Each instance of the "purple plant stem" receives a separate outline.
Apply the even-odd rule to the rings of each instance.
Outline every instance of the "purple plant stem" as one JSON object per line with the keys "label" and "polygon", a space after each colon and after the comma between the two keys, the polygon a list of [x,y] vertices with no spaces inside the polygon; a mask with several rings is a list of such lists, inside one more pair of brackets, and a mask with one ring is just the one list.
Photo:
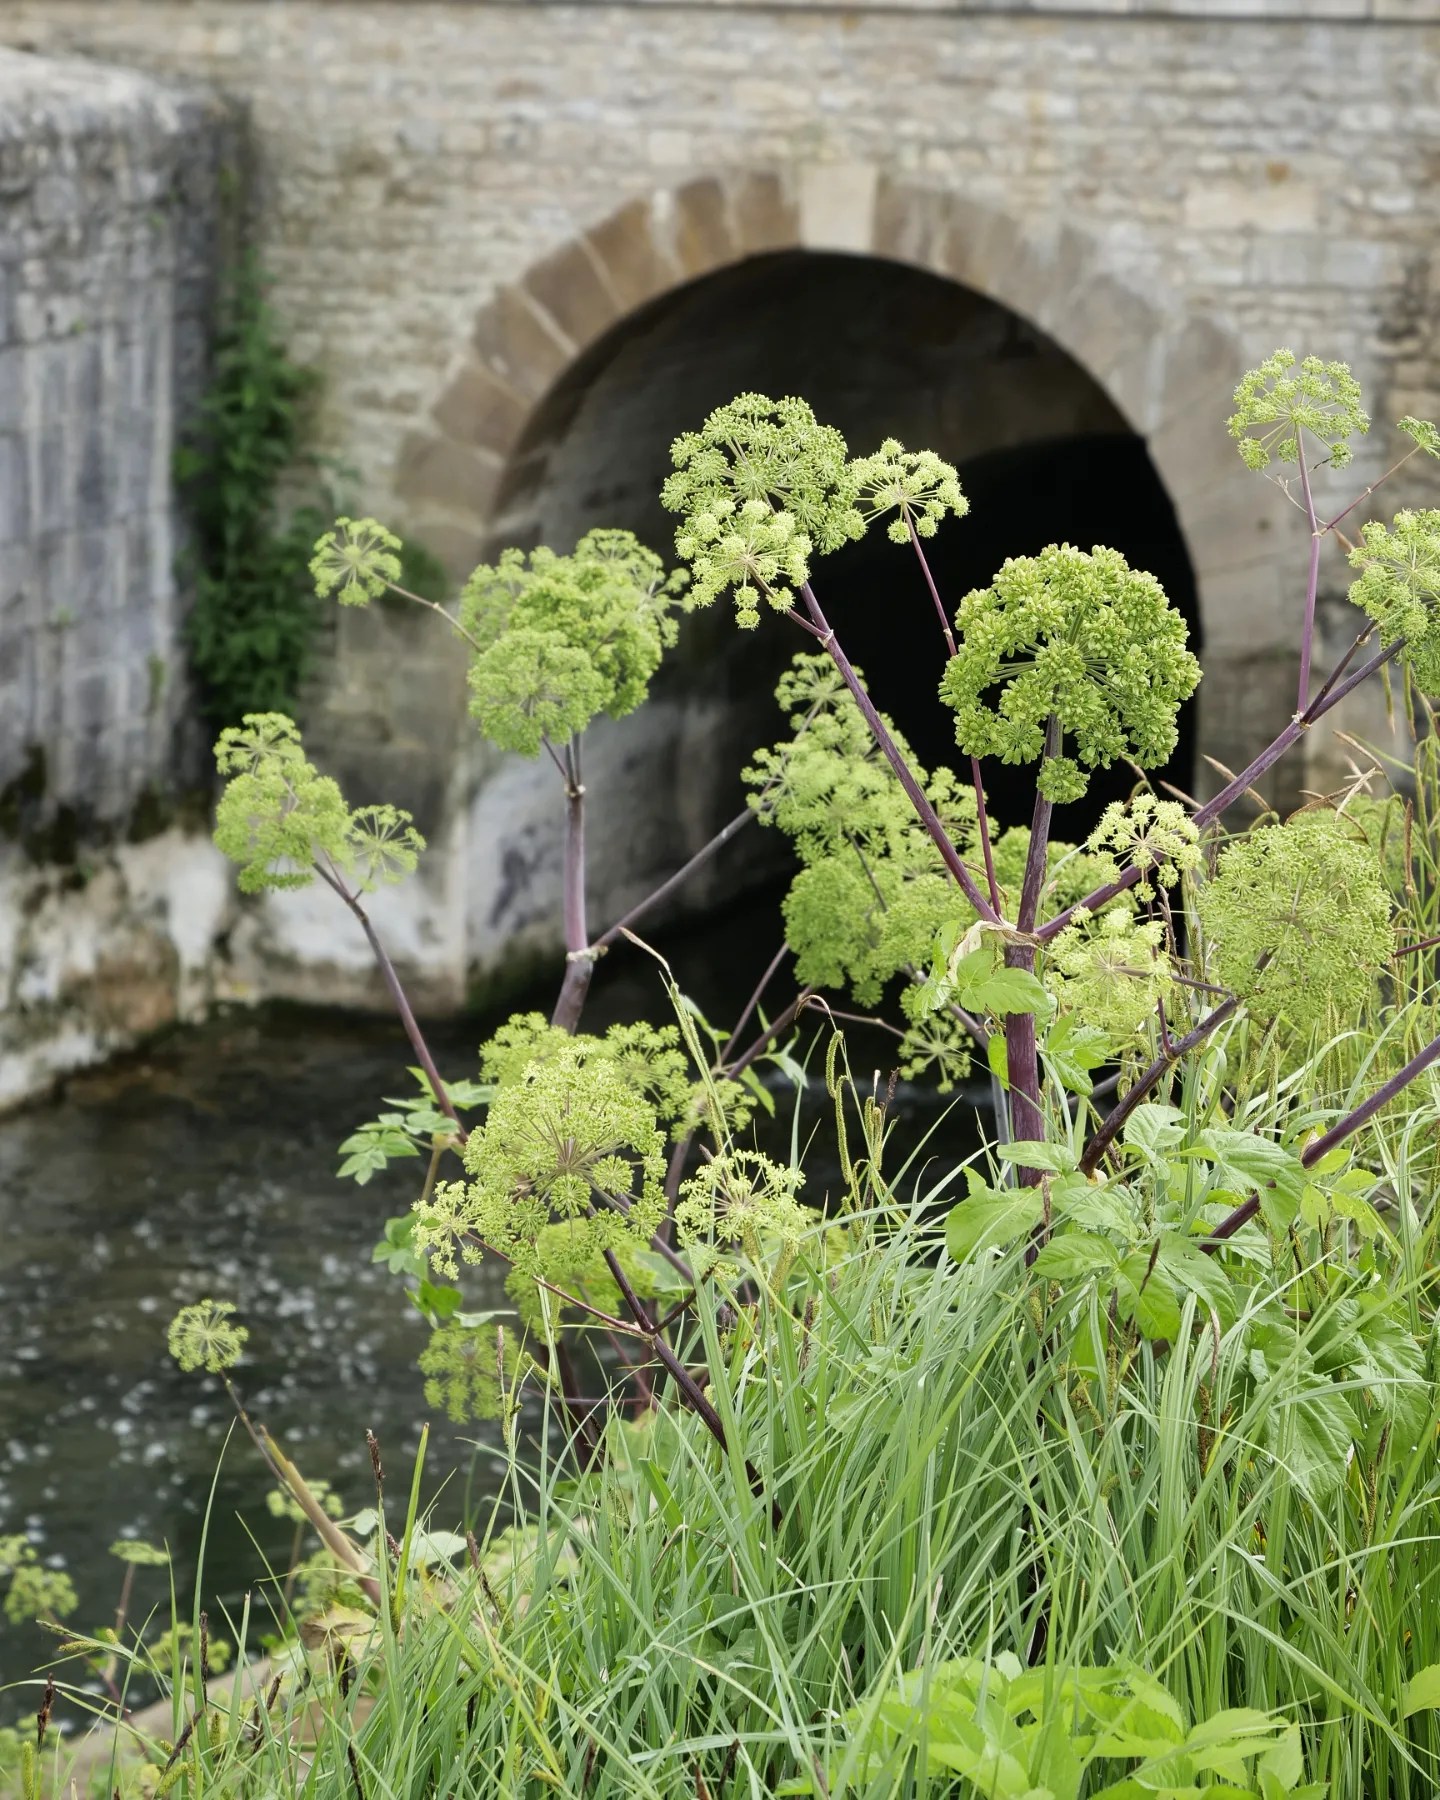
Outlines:
{"label": "purple plant stem", "polygon": [[1322,528],[1323,533],[1328,533],[1359,507],[1414,456],[1418,453],[1420,445],[1416,444],[1373,483],[1339,513],[1325,523]]}
{"label": "purple plant stem", "polygon": [[1110,1145],[1130,1116],[1170,1068],[1236,1012],[1240,1001],[1234,996],[1213,1010],[1182,1038],[1171,1042],[1166,1050],[1141,1072],[1121,1100],[1104,1119],[1087,1145],[1078,1167],[1086,1175],[1094,1173]]}
{"label": "purple plant stem", "polygon": [[[1193,814],[1193,824],[1202,829],[1214,821],[1280,760],[1308,728],[1404,648],[1404,638],[1397,638],[1389,647],[1376,652],[1341,683],[1319,696],[1299,719],[1293,719],[1275,739],[1242,772]],[[1076,911],[1082,908],[1094,912],[1140,880],[1144,871],[1134,864],[1113,881],[1102,886],[1040,927],[1036,935],[1041,944],[1049,941],[1067,926]]]}
{"label": "purple plant stem", "polygon": [[949,620],[913,522],[907,518],[910,541],[922,569],[950,656],[954,657],[957,653],[957,647]]}
{"label": "purple plant stem", "polygon": [[1296,715],[1303,715],[1307,706],[1317,598],[1322,534],[1316,512],[1305,455],[1304,434],[1297,428],[1297,452],[1305,509],[1311,532],[1311,539],[1303,624],[1301,642]]}
{"label": "purple plant stem", "polygon": [[579,739],[572,736],[565,755],[566,791],[566,822],[563,873],[563,924],[567,957],[566,970],[551,1023],[568,1032],[575,1032],[587,997],[595,961],[586,930],[584,785],[581,776]]}
{"label": "purple plant stem", "polygon": [[[999,913],[1001,901],[994,865],[992,843],[984,797],[982,778],[978,759],[971,756],[970,766],[977,811],[977,821],[991,905]],[[930,567],[913,522],[907,519],[910,541],[922,571],[951,657],[957,655],[957,647],[951,626]]]}
{"label": "purple plant stem", "polygon": [[[1320,1137],[1314,1140],[1301,1154],[1300,1161],[1305,1168],[1311,1168],[1333,1149],[1356,1132],[1424,1071],[1440,1060],[1440,1036],[1436,1036],[1427,1046],[1371,1096]],[[1258,1192],[1232,1211],[1201,1244],[1201,1248],[1212,1252],[1258,1213],[1260,1205]]]}
{"label": "purple plant stem", "polygon": [[[1007,1014],[1004,1023],[1010,1102],[1011,1133],[1014,1140],[1038,1140],[1044,1137],[1044,1121],[1040,1098],[1037,1039],[1034,1014],[1029,1012]],[[1005,966],[1034,974],[1036,955],[1034,942],[1024,940],[1033,929],[1046,871],[1049,834],[1054,804],[1037,787],[1032,817],[1031,832],[1016,922],[1023,939],[1006,945]],[[1045,758],[1058,755],[1062,730],[1053,714],[1047,724]],[[1022,1167],[1018,1177],[1019,1185],[1039,1185],[1041,1171]]]}
{"label": "purple plant stem", "polygon": [[622,933],[676,890],[707,862],[747,824],[755,818],[753,810],[747,807],[724,826],[682,866],[606,930],[591,947],[596,952],[602,951],[618,940]]}
{"label": "purple plant stem", "polygon": [[812,632],[830,656],[862,714],[878,746],[895,773],[916,814],[937,847],[946,866],[979,916],[991,924],[1000,924],[999,915],[982,894],[946,832],[944,826],[878,714],[823,613],[808,581],[800,589],[810,618]]}
{"label": "purple plant stem", "polygon": [[467,1135],[446,1089],[391,961],[357,895],[352,894],[338,876],[317,865],[317,872],[347,905],[362,927],[412,1048],[430,1085],[437,1104],[455,1126],[459,1141],[463,1144]]}

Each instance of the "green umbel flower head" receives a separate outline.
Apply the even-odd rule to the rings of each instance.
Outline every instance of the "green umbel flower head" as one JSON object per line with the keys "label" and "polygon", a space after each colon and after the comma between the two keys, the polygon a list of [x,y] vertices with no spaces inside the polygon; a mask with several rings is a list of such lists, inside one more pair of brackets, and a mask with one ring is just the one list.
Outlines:
{"label": "green umbel flower head", "polygon": [[318,864],[336,874],[351,873],[364,891],[412,873],[425,844],[405,811],[385,805],[349,809],[336,782],[320,775],[306,758],[297,726],[283,714],[250,714],[240,727],[225,728],[215,746],[217,767],[228,779],[217,809],[214,842],[222,852],[241,867],[237,882],[242,891],[281,890],[308,886]]}
{"label": "green umbel flower head", "polygon": [[694,515],[677,537],[677,550],[692,563],[693,579],[689,602],[696,608],[706,606],[728,588],[734,588],[737,622],[743,629],[754,629],[759,624],[761,599],[778,612],[788,611],[794,601],[793,585],[808,580],[811,540],[797,529],[792,513],[770,509],[762,499],[739,504],[723,499],[712,507]]}
{"label": "green umbel flower head", "polygon": [[1405,646],[1399,655],[1424,693],[1440,694],[1440,510],[1401,510],[1389,529],[1378,521],[1365,523],[1349,561],[1363,572],[1350,588],[1350,598],[1375,621],[1385,647],[1403,637]]}
{"label": "green umbel flower head", "polygon": [[418,1362],[425,1379],[424,1393],[427,1405],[444,1410],[453,1423],[461,1425],[477,1421],[504,1419],[513,1408],[517,1374],[508,1366],[513,1357],[503,1326],[492,1324],[471,1327],[459,1322],[448,1322],[433,1333]]}
{"label": "green umbel flower head", "polygon": [[[1188,627],[1154,576],[1131,569],[1120,552],[1098,547],[1088,554],[1068,545],[1048,547],[1037,556],[1007,560],[989,588],[973,591],[961,601],[955,628],[962,647],[946,668],[940,695],[956,712],[956,739],[965,754],[1016,763],[1045,759],[1036,784],[1050,800],[1077,800],[1087,790],[1089,768],[1106,767],[1126,755],[1144,768],[1162,765],[1175,748],[1178,709],[1199,683],[1200,667],[1187,648]],[[1045,757],[1047,722],[1053,715],[1062,731],[1062,752]],[[1074,745],[1075,757],[1062,753],[1067,740]]]}
{"label": "green umbel flower head", "polygon": [[820,425],[804,400],[745,394],[711,414],[701,429],[675,439],[671,452],[675,470],[662,487],[662,505],[683,517],[676,538],[678,554],[692,566],[695,579],[690,605],[707,605],[727,588],[736,588],[739,622],[749,628],[757,622],[760,597],[782,612],[791,604],[793,587],[808,579],[810,555],[828,553],[864,533],[864,522],[856,502],[860,482],[840,432]]}
{"label": "green umbel flower head", "polygon": [[665,649],[674,643],[677,631],[674,609],[685,576],[666,576],[660,560],[627,532],[598,530],[587,534],[567,557],[542,547],[529,554],[507,549],[495,565],[483,565],[472,574],[462,594],[461,623],[479,647],[469,670],[470,710],[486,736],[500,747],[528,756],[585,729],[600,713],[622,718],[642,702]]}
{"label": "green umbel flower head", "polygon": [[1440,458],[1440,428],[1433,422],[1408,415],[1397,421],[1397,428],[1413,440],[1417,447],[1432,457]]}
{"label": "green umbel flower head", "polygon": [[232,1303],[207,1300],[182,1308],[171,1322],[167,1340],[169,1353],[185,1372],[201,1370],[218,1375],[238,1362],[249,1335],[247,1329],[232,1322],[236,1308]]}
{"label": "green umbel flower head", "polygon": [[1210,968],[1217,979],[1240,995],[1261,1019],[1283,1017],[1302,1032],[1334,1016],[1353,1019],[1367,1003],[1393,949],[1392,904],[1374,851],[1343,818],[1328,810],[1299,813],[1284,824],[1262,827],[1230,845],[1220,857],[1215,877],[1200,890],[1197,908],[1211,947]]}
{"label": "green umbel flower head", "polygon": [[805,1178],[799,1168],[779,1165],[759,1152],[732,1151],[710,1160],[695,1176],[682,1183],[675,1214],[677,1231],[683,1244],[712,1266],[718,1247],[740,1247],[752,1261],[758,1261],[764,1249],[773,1247],[792,1252],[818,1216],[795,1198]]}
{"label": "green umbel flower head", "polygon": [[1134,892],[1137,899],[1150,900],[1155,892],[1148,871],[1154,871],[1154,880],[1166,888],[1174,887],[1182,873],[1199,870],[1204,860],[1198,844],[1199,833],[1185,809],[1177,802],[1162,800],[1148,792],[1140,792],[1129,801],[1110,804],[1086,842],[1091,851],[1110,854],[1117,865],[1133,865],[1148,873]]}
{"label": "green umbel flower head", "polygon": [[455,1274],[458,1256],[473,1263],[487,1244],[521,1269],[539,1274],[545,1229],[556,1222],[570,1225],[573,1253],[595,1258],[610,1248],[647,1242],[664,1217],[665,1135],[655,1106],[598,1039],[572,1038],[563,1044],[545,1043],[541,1055],[500,1086],[483,1127],[472,1131],[463,1153],[469,1181],[438,1184],[430,1199],[416,1204],[415,1243],[443,1273]]}
{"label": "green umbel flower head", "polygon": [[1138,921],[1128,904],[1110,907],[1093,919],[1081,911],[1052,943],[1047,964],[1060,1007],[1101,1030],[1118,1046],[1143,1031],[1155,1019],[1157,1006],[1170,1003],[1175,993],[1174,965],[1165,948],[1165,929],[1159,921]]}
{"label": "green umbel flower head", "polygon": [[372,518],[353,520],[343,516],[317,542],[309,565],[318,598],[326,599],[332,594],[343,604],[364,606],[401,578],[400,539]]}
{"label": "green umbel flower head", "polygon": [[932,451],[906,452],[896,439],[886,439],[874,456],[855,460],[851,467],[858,483],[858,507],[866,524],[892,511],[898,515],[887,526],[887,536],[897,544],[909,543],[911,527],[920,537],[933,537],[946,514],[959,518],[969,513],[969,503],[962,493],[955,468]]}
{"label": "green umbel flower head", "polygon": [[0,1537],[0,1583],[9,1582],[3,1609],[5,1617],[14,1625],[24,1625],[45,1617],[53,1619],[66,1617],[78,1608],[78,1597],[68,1574],[43,1566],[34,1546],[21,1534]]}
{"label": "green umbel flower head", "polygon": [[1243,377],[1234,394],[1235,410],[1227,425],[1248,467],[1263,471],[1275,457],[1282,462],[1299,463],[1301,431],[1309,433],[1327,447],[1332,467],[1343,468],[1353,459],[1349,438],[1369,431],[1370,419],[1361,406],[1361,391],[1347,364],[1308,357],[1298,363],[1294,351],[1281,348]]}

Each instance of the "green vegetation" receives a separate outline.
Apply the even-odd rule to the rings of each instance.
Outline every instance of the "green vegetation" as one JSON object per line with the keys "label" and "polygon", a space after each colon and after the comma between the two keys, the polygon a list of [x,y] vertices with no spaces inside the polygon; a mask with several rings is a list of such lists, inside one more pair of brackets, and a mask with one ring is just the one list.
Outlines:
{"label": "green vegetation", "polygon": [[[240,1399],[245,1336],[225,1302],[185,1309],[172,1330],[176,1357],[224,1383],[282,1498],[321,1540],[319,1568],[274,1581],[285,1649],[250,1685],[207,1696],[199,1618],[187,1644],[78,1643],[171,1688],[173,1717],[95,1777],[108,1793],[688,1800],[773,1795],[1048,1800],[1422,1800],[1440,1784],[1440,1381],[1435,1284],[1440,1127],[1440,739],[1425,688],[1437,605],[1433,514],[1344,540],[1311,488],[1368,424],[1348,369],[1280,352],[1242,382],[1230,426],[1252,468],[1294,464],[1312,533],[1294,719],[1213,799],[1187,806],[1150,791],[1200,672],[1160,585],[1109,550],[1051,546],[946,607],[921,542],[966,508],[953,469],[892,444],[861,460],[800,401],[745,395],[678,442],[666,491],[689,584],[620,532],[477,570],[450,625],[467,659],[475,720],[494,743],[553,763],[564,846],[565,971],[552,1018],[516,1016],[482,1048],[474,1078],[443,1079],[364,903],[371,885],[408,874],[424,847],[401,812],[352,804],[310,764],[289,718],[257,713],[221,735],[218,840],[251,890],[325,883],[368,937],[415,1055],[417,1086],[341,1146],[347,1177],[413,1158],[419,1197],[376,1248],[430,1324],[425,1398],[458,1421],[494,1420],[506,1486],[468,1537],[430,1530],[410,1505],[389,1514],[378,1445],[375,1506],[341,1519]],[[659,962],[665,1022],[581,1031],[591,972],[659,896],[594,935],[586,912],[584,729],[639,705],[683,608],[731,591],[742,629],[770,610],[803,640],[777,694],[785,730],[747,769],[751,819],[792,839],[800,865],[784,908],[785,941],[732,1029],[711,1026]],[[914,669],[954,711],[960,770],[924,770],[866,693],[811,585],[813,562],[880,520],[915,574]],[[1377,752],[1345,791],[1225,832],[1226,816],[1349,691],[1396,670],[1419,740],[1413,766]],[[884,1077],[853,1079],[843,1030],[857,1007],[895,1043],[895,1065],[952,1083],[974,1065],[995,1084],[995,1133],[959,1168],[900,1138]],[[350,604],[400,596],[400,545],[374,520],[343,520],[315,549],[316,585]],[[1334,537],[1360,565],[1356,643],[1326,680],[1309,679],[1321,550]],[[1051,808],[1121,758],[1138,784],[1080,846],[1054,840]],[[1036,767],[1029,828],[993,829],[983,784],[986,757]],[[467,1310],[466,1269],[496,1256],[509,1268],[505,1313]],[[1440,452],[1434,428],[1405,420],[1411,455]],[[829,1102],[825,1132],[801,1122],[806,1090]],[[30,1747],[21,1785],[50,1790]],[[724,849],[737,819],[675,879]]]}
{"label": "green vegetation", "polygon": [[316,374],[290,361],[265,298],[265,282],[253,260],[236,268],[224,297],[210,388],[202,399],[192,437],[176,454],[175,472],[189,515],[195,600],[187,624],[190,657],[205,717],[217,731],[252,711],[294,711],[321,616],[305,570],[330,502],[321,496],[287,506],[281,485],[304,467],[306,413],[317,386]]}

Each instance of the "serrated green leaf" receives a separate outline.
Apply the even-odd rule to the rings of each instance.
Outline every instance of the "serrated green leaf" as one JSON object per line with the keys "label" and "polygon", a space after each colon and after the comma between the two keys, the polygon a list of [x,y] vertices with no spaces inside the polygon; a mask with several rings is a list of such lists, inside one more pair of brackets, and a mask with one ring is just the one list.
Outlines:
{"label": "serrated green leaf", "polygon": [[1119,1262],[1117,1252],[1106,1239],[1082,1233],[1066,1233],[1052,1238],[1041,1248],[1032,1267],[1032,1273],[1036,1278],[1060,1281],[1082,1279],[1095,1274],[1113,1273]]}
{"label": "serrated green leaf", "polygon": [[953,1260],[961,1262],[981,1248],[1005,1247],[1038,1225],[1043,1218],[1044,1204],[1039,1188],[1024,1187],[1006,1191],[993,1198],[969,1198],[953,1208],[946,1223],[946,1247]]}
{"label": "serrated green leaf", "polygon": [[1163,1157],[1164,1153],[1179,1146],[1183,1141],[1186,1130],[1184,1116],[1176,1107],[1154,1103],[1143,1103],[1135,1109],[1123,1127],[1122,1138],[1125,1144],[1151,1160]]}
{"label": "serrated green leaf", "polygon": [[1067,1173],[1075,1170],[1076,1158],[1067,1145],[1041,1140],[1016,1140],[995,1147],[997,1159],[1027,1168],[1054,1173]]}

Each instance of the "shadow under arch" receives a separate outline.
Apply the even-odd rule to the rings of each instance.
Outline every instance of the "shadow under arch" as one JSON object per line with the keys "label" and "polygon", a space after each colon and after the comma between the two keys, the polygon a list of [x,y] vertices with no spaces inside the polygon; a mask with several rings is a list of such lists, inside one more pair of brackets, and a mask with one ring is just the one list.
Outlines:
{"label": "shadow under arch", "polygon": [[[676,520],[658,502],[673,439],[738,392],[799,393],[862,454],[887,437],[934,449],[960,467],[972,512],[962,521],[948,521],[925,549],[951,612],[966,591],[987,584],[1006,556],[1031,554],[1052,542],[1110,545],[1158,576],[1199,639],[1195,581],[1174,511],[1144,446],[1097,383],[1043,333],[995,303],[925,270],[883,258],[791,249],[749,258],[672,290],[626,317],[571,364],[530,414],[497,488],[490,549],[544,543],[563,550],[594,525],[624,526],[669,559]],[[952,718],[936,698],[944,645],[910,549],[892,545],[878,526],[864,540],[816,564],[815,585],[847,649],[926,767],[957,760]],[[782,725],[770,697],[778,672],[809,640],[771,616],[751,634],[736,631],[727,601],[686,620],[679,649],[657,683],[657,697],[677,703],[725,702],[727,751],[736,768]],[[996,768],[987,775],[998,816],[1016,823],[1028,809],[1033,771]],[[1131,770],[1097,774],[1077,821],[1133,786]],[[1162,775],[1187,788],[1193,775],[1193,729],[1187,708],[1181,746]],[[738,801],[738,788],[726,783],[714,798],[722,809]]]}
{"label": "shadow under arch", "polygon": [[[1116,243],[1056,218],[1020,218],[969,197],[889,180],[870,168],[729,171],[633,199],[552,251],[486,302],[424,425],[404,443],[395,479],[406,526],[459,576],[505,541],[566,543],[592,522],[627,526],[665,553],[673,525],[657,508],[670,437],[743,388],[802,392],[862,450],[890,431],[915,446],[928,443],[960,464],[976,509],[941,542],[977,560],[941,570],[954,593],[988,580],[999,560],[1056,538],[1111,542],[1157,572],[1205,636],[1207,673],[1192,726],[1196,746],[1237,765],[1288,715],[1294,681],[1268,489],[1245,472],[1222,426],[1226,394],[1244,366],[1234,335],[1125,271]],[[644,805],[595,810],[594,911],[614,915],[697,847],[737,800],[734,776],[750,749],[776,735],[773,676],[794,649],[778,620],[742,637],[718,607],[693,619],[646,715],[597,729],[594,752]],[[484,967],[519,935],[542,932],[554,862],[544,801],[518,775],[475,767],[462,858],[469,963]],[[887,550],[879,538],[818,570],[827,606],[878,693],[932,762],[916,697],[933,695],[939,658],[922,681],[905,642],[925,616],[915,566],[898,548],[881,578],[862,565]],[[793,365],[798,354],[837,368],[846,331],[863,335],[862,378],[821,393]],[[757,306],[809,286],[806,305],[790,304],[788,332],[757,330]],[[1148,547],[1099,515],[1122,495],[1127,516],[1145,515]],[[787,364],[763,373],[738,367],[760,342],[788,348]],[[689,396],[684,407],[639,429],[632,409],[650,395],[657,409]],[[932,381],[924,362],[964,361],[967,381]],[[880,341],[903,353],[881,382],[871,352]],[[930,417],[882,414],[895,397],[930,405]],[[1175,771],[1212,785],[1185,745]],[[699,355],[695,321],[708,312],[710,327]],[[873,285],[860,305],[843,285]],[[501,828],[519,847],[494,851]],[[701,882],[696,904],[721,897]],[[934,411],[950,395],[948,425]]]}

